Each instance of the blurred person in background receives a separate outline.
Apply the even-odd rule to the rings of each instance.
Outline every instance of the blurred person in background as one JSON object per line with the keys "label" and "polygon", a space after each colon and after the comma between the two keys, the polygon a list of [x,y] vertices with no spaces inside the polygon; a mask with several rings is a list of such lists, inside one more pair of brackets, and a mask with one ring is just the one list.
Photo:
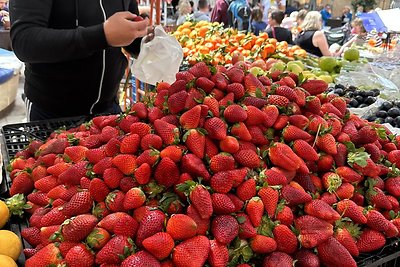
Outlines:
{"label": "blurred person in background", "polygon": [[358,17],[364,12],[364,10],[363,6],[359,5],[358,7],[357,5],[357,8],[355,16]]}
{"label": "blurred person in background", "polygon": [[289,16],[293,13],[292,12],[298,11],[299,9],[299,3],[298,1],[294,1],[292,5],[288,5],[286,6],[285,15]]}
{"label": "blurred person in background", "polygon": [[196,21],[210,21],[210,17],[209,12],[210,11],[209,4],[207,0],[199,0],[198,3],[198,8],[199,10],[194,12],[192,18]]}
{"label": "blurred person in background", "polygon": [[252,11],[252,21],[251,25],[252,27],[252,31],[255,35],[259,35],[259,32],[261,32],[265,30],[267,26],[267,23],[262,20],[263,14],[261,8],[257,7],[254,7]]}
{"label": "blurred person in background", "polygon": [[352,21],[352,15],[353,17],[351,10],[352,9],[348,6],[345,6],[342,12],[342,18],[341,16],[342,22],[343,24],[347,23],[351,21]]}
{"label": "blurred person in background", "polygon": [[295,19],[295,21],[294,25],[291,29],[292,36],[293,40],[295,40],[300,32],[302,31],[301,26],[308,12],[306,9],[301,9],[298,13]]}
{"label": "blurred person in background", "polygon": [[187,0],[180,0],[178,7],[179,16],[176,23],[178,26],[184,23],[189,15],[192,13],[192,8],[191,3]]}
{"label": "blurred person in background", "polygon": [[294,43],[298,45],[303,49],[312,54],[320,57],[323,56],[334,56],[329,50],[328,42],[324,33],[321,29],[322,29],[322,21],[321,14],[317,11],[310,11],[306,16],[304,21],[302,25],[302,30],[299,34]]}
{"label": "blurred person in background", "polygon": [[283,20],[281,24],[281,27],[288,29],[290,29],[290,30],[297,25],[296,20],[297,16],[299,12],[297,11],[295,11],[291,13],[290,16],[286,16]]}
{"label": "blurred person in background", "polygon": [[10,29],[10,23],[9,12],[7,4],[7,0],[0,0],[0,29],[4,29],[6,30]]}
{"label": "blurred person in background", "polygon": [[293,44],[292,34],[291,33],[288,29],[281,27],[281,24],[284,17],[284,13],[281,11],[273,11],[269,16],[269,18],[268,23],[270,27],[267,30],[268,36],[273,38],[280,42],[285,41],[289,44]]}
{"label": "blurred person in background", "polygon": [[331,11],[331,7],[328,3],[320,12],[322,18],[323,24],[323,26],[325,26],[329,18],[330,19],[332,16]]}
{"label": "blurred person in background", "polygon": [[228,25],[228,10],[229,4],[227,0],[216,0],[215,5],[212,10],[211,15],[211,22],[216,22],[223,23],[226,28]]}

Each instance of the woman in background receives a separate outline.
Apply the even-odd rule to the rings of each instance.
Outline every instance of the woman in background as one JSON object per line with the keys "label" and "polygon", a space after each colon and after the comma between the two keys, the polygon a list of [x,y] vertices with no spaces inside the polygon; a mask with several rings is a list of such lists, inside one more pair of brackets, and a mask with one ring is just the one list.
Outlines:
{"label": "woman in background", "polygon": [[275,39],[280,42],[285,41],[289,44],[293,44],[292,34],[291,33],[288,29],[284,28],[281,27],[281,24],[284,17],[284,13],[281,11],[273,11],[269,16],[268,20],[269,26],[270,26],[266,32],[267,32],[269,37],[273,37]]}
{"label": "woman in background", "polygon": [[324,56],[334,56],[329,50],[328,42],[324,33],[321,29],[322,27],[322,19],[321,14],[317,11],[310,11],[306,16],[304,21],[302,25],[302,30],[299,35],[295,41],[295,43],[308,52],[319,57]]}
{"label": "woman in background", "polygon": [[186,20],[187,16],[191,14],[192,12],[192,7],[191,3],[187,0],[180,0],[178,7],[179,16],[176,24],[179,25],[183,24]]}
{"label": "woman in background", "polygon": [[259,7],[254,7],[252,11],[252,22],[251,24],[253,33],[258,36],[260,31],[261,32],[265,30],[267,26],[267,23],[262,20],[263,16],[263,12],[262,11]]}

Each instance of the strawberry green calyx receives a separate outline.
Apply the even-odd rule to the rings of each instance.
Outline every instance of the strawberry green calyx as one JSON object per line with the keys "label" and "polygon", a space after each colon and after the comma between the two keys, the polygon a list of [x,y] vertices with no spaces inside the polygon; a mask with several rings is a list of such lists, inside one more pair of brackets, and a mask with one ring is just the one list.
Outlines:
{"label": "strawberry green calyx", "polygon": [[370,156],[366,151],[365,153],[365,148],[363,147],[356,149],[354,143],[350,142],[346,142],[343,144],[345,144],[349,152],[347,158],[347,162],[352,168],[354,164],[360,165],[358,166],[363,167],[367,166],[367,161],[370,157]]}
{"label": "strawberry green calyx", "polygon": [[23,216],[24,212],[25,209],[29,209],[33,207],[32,206],[26,203],[26,200],[24,195],[22,194],[17,194],[12,197],[5,200],[5,203],[7,206],[11,215],[15,215],[21,217]]}

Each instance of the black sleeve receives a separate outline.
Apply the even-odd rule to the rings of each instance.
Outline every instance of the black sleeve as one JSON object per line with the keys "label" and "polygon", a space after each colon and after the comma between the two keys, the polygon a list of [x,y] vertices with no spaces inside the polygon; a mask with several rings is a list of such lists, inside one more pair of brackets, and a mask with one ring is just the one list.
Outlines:
{"label": "black sleeve", "polygon": [[[130,53],[130,54],[134,56],[138,55],[140,51],[140,47],[142,38],[137,38],[128,46],[124,48]],[[129,11],[134,14],[139,15],[139,12],[137,2],[136,0],[131,0],[130,3],[129,7]]]}
{"label": "black sleeve", "polygon": [[19,59],[25,62],[32,63],[52,63],[72,60],[86,57],[99,50],[105,49],[108,46],[102,24],[88,27],[79,27],[75,29],[68,29],[64,30],[48,28],[49,24],[49,18],[51,13],[53,0],[14,0],[10,2],[10,10],[12,26],[11,29],[11,38],[14,51]]}
{"label": "black sleeve", "polygon": [[288,44],[293,44],[294,45],[293,37],[291,32],[292,31],[288,30],[288,36],[289,36],[288,40]]}

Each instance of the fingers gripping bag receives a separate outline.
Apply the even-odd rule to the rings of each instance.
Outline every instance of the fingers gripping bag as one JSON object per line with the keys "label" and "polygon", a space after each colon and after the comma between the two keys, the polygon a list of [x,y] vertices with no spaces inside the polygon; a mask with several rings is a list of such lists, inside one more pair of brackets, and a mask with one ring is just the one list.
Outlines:
{"label": "fingers gripping bag", "polygon": [[154,33],[154,39],[146,43],[144,37],[141,44],[141,50],[138,57],[133,63],[132,70],[133,75],[142,82],[154,85],[159,82],[164,81],[171,83],[175,81],[175,75],[179,70],[183,57],[183,52],[181,47],[177,40],[172,36],[168,35],[161,26],[156,26]]}

